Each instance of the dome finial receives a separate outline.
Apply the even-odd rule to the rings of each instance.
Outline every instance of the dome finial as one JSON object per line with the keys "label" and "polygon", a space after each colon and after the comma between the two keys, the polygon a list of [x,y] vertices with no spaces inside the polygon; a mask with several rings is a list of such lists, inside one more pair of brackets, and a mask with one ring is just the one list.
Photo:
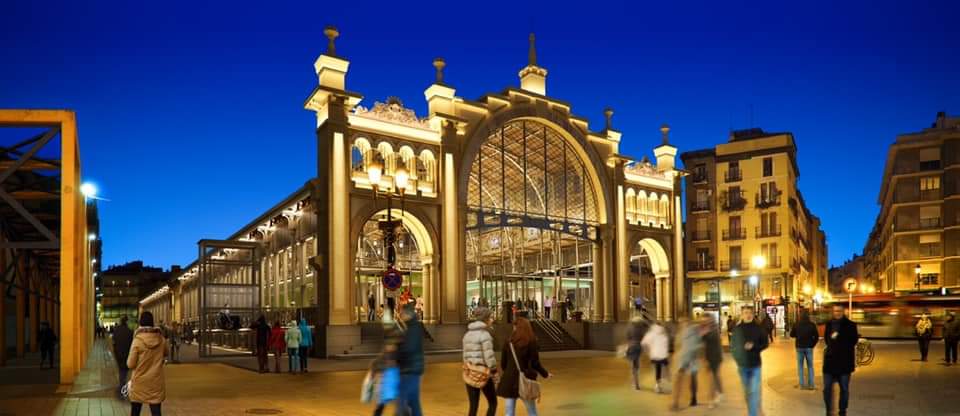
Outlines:
{"label": "dome finial", "polygon": [[605,120],[606,120],[605,129],[608,130],[612,130],[612,116],[614,112],[612,108],[607,106],[604,110]]}
{"label": "dome finial", "polygon": [[535,33],[530,33],[529,37],[528,66],[537,66],[537,61],[535,45]]}
{"label": "dome finial", "polygon": [[325,28],[324,33],[328,40],[327,50],[325,54],[331,56],[336,56],[335,39],[339,36],[339,32],[335,26],[329,25]]}
{"label": "dome finial", "polygon": [[435,84],[444,84],[443,77],[443,70],[445,67],[445,61],[442,57],[438,57],[434,59],[433,64],[436,70],[436,79]]}
{"label": "dome finial", "polygon": [[669,134],[670,128],[668,124],[663,124],[660,128],[660,130],[662,134],[662,144],[664,145],[668,145],[669,143]]}

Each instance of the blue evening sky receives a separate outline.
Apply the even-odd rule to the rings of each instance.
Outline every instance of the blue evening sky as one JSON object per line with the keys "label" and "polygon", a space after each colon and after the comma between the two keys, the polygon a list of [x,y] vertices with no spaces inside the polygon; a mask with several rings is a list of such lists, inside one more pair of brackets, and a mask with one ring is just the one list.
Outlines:
{"label": "blue evening sky", "polygon": [[164,267],[192,262],[199,238],[224,238],[303,184],[316,172],[314,118],[301,104],[316,84],[312,63],[325,48],[324,25],[333,23],[341,29],[337,52],[351,61],[347,88],[365,95],[365,105],[395,94],[421,115],[426,111],[422,92],[433,80],[432,58],[442,55],[448,62],[446,78],[460,96],[471,99],[518,84],[517,71],[525,64],[528,32],[537,32],[540,64],[548,69],[548,94],[572,103],[574,113],[590,118],[593,129],[602,129],[602,108],[613,106],[615,127],[624,133],[621,151],[640,158],[659,142],[659,124],[670,123],[673,142],[681,151],[709,147],[726,140],[729,130],[751,127],[794,132],[799,149],[800,186],[812,211],[823,219],[833,265],[861,250],[877,212],[876,198],[887,148],[897,134],[928,127],[938,110],[960,115],[959,2],[721,2],[501,2],[222,2],[94,2],[16,1],[6,3],[0,16],[0,108],[69,108],[78,113],[84,177],[97,182],[106,201],[100,205],[105,266],[136,259]]}

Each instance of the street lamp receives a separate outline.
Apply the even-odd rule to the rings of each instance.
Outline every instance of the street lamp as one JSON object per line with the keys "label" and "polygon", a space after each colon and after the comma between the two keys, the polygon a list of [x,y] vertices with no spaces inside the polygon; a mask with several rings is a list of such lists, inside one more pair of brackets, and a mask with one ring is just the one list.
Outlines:
{"label": "street lamp", "polygon": [[81,184],[80,189],[81,194],[88,198],[96,199],[98,191],[97,186],[90,182],[85,182]]}
{"label": "street lamp", "polygon": [[374,201],[375,205],[378,194],[384,196],[387,201],[387,217],[386,221],[380,221],[379,227],[383,232],[384,245],[386,250],[387,271],[394,269],[396,261],[396,244],[398,239],[397,230],[401,224],[400,220],[394,221],[392,215],[392,202],[393,198],[400,198],[401,202],[401,213],[403,210],[403,197],[409,185],[409,175],[405,168],[401,167],[395,170],[392,176],[392,185],[385,191],[380,189],[383,171],[383,167],[378,161],[374,161],[367,166],[367,172],[368,178],[374,192]]}

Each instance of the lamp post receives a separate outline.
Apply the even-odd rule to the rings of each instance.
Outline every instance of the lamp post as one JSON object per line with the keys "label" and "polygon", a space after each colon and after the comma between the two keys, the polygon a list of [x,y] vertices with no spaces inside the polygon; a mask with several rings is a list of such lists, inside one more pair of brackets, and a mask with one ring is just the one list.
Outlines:
{"label": "lamp post", "polygon": [[[392,176],[392,185],[386,190],[380,189],[383,171],[383,166],[377,161],[373,161],[367,168],[367,174],[374,193],[374,205],[378,196],[383,196],[387,201],[387,220],[379,222],[379,229],[384,232],[383,238],[388,272],[393,269],[396,263],[396,245],[398,238],[398,228],[403,224],[401,220],[393,220],[392,213],[392,202],[393,198],[399,198],[401,203],[401,214],[403,210],[403,198],[406,190],[409,185],[409,175],[403,167],[397,169]],[[393,304],[392,297],[388,297],[388,303]]]}

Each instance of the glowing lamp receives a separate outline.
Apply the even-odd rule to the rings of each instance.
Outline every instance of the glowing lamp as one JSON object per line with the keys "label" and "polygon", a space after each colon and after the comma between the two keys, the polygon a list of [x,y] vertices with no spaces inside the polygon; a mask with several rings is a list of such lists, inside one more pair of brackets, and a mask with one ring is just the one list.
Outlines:
{"label": "glowing lamp", "polygon": [[368,166],[367,171],[369,181],[371,185],[375,187],[379,185],[382,177],[382,166],[377,162],[373,162]]}
{"label": "glowing lamp", "polygon": [[94,184],[89,182],[84,182],[86,183],[81,184],[80,189],[81,194],[88,198],[96,198],[98,192],[98,188]]}
{"label": "glowing lamp", "polygon": [[752,257],[751,262],[752,266],[756,269],[763,269],[767,264],[766,258],[764,256],[758,255]]}
{"label": "glowing lamp", "polygon": [[394,179],[396,187],[401,191],[401,193],[405,191],[409,184],[409,176],[407,172],[404,168],[398,168],[394,175]]}

